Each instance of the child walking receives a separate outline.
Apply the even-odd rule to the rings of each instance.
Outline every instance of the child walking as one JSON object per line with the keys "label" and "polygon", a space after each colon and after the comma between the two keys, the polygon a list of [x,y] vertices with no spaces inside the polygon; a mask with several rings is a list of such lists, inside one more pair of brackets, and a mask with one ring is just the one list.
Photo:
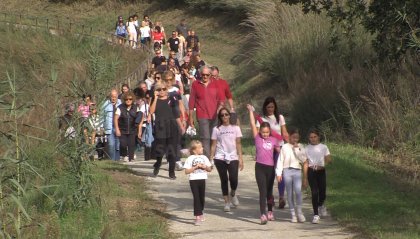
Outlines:
{"label": "child walking", "polygon": [[201,142],[197,140],[193,140],[191,143],[190,150],[191,156],[188,157],[184,163],[185,173],[189,174],[189,178],[190,186],[193,196],[194,206],[195,225],[197,226],[201,224],[204,220],[203,212],[204,208],[205,198],[205,189],[206,185],[207,173],[212,170],[212,166],[207,156],[203,155],[203,147]]}
{"label": "child walking", "polygon": [[320,216],[323,217],[327,216],[327,211],[324,202],[326,198],[326,173],[325,168],[326,164],[331,162],[331,156],[328,147],[324,144],[320,143],[320,132],[315,129],[309,131],[309,140],[310,144],[306,148],[306,152],[308,159],[308,165],[307,176],[311,190],[312,198],[312,203],[314,214],[313,218],[312,223],[317,224],[320,220]]}
{"label": "child walking", "polygon": [[[300,137],[298,129],[290,129],[289,134],[289,143],[285,144],[282,148],[280,153],[278,162],[276,168],[276,173],[278,182],[284,181],[287,194],[287,200],[291,214],[291,222],[295,223],[298,222],[305,222],[305,218],[302,211],[302,195],[301,191],[302,185],[302,164],[304,171],[305,178],[308,165],[306,157],[305,148],[299,142]],[[307,186],[307,182],[306,178],[303,180],[305,188]],[[296,197],[296,205],[294,199],[294,193]]]}
{"label": "child walking", "polygon": [[265,122],[261,123],[259,131],[257,130],[253,113],[254,107],[248,104],[247,107],[249,114],[251,129],[254,137],[256,150],[256,154],[255,175],[259,191],[260,212],[261,214],[260,219],[262,224],[266,224],[268,220],[272,221],[274,220],[273,207],[274,203],[273,190],[273,186],[275,177],[275,173],[274,151],[279,152],[280,148],[278,140],[271,135],[271,128],[269,123]]}

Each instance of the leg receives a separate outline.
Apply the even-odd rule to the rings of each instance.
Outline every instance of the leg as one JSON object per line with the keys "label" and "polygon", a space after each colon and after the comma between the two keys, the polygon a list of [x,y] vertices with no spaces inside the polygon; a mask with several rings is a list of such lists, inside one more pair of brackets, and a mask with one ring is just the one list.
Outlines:
{"label": "leg", "polygon": [[227,172],[228,168],[228,165],[222,160],[215,159],[214,162],[219,175],[220,180],[221,184],[222,194],[223,195],[225,199],[225,203],[229,202],[228,201],[228,193],[229,189],[228,188],[228,176]]}
{"label": "leg", "polygon": [[205,195],[206,181],[204,180],[198,180],[199,186],[199,196],[201,208],[200,208],[201,210],[201,214],[199,215],[203,215],[203,213],[205,202]]}
{"label": "leg", "polygon": [[190,180],[190,187],[193,195],[194,215],[195,216],[199,216],[203,213],[201,212],[200,198],[199,185],[198,181],[200,180]]}
{"label": "leg", "polygon": [[199,132],[200,138],[202,142],[204,150],[204,153],[209,159],[210,155],[210,149],[211,139],[210,141],[212,130],[215,126],[217,122],[217,120],[216,119],[212,120],[208,119],[200,119],[198,120],[199,126]]}
{"label": "leg", "polygon": [[319,199],[318,204],[319,206],[323,206],[326,198],[326,173],[325,168],[324,170],[318,171],[317,172],[318,176],[317,178],[319,190]]}
{"label": "leg", "polygon": [[167,158],[169,165],[169,177],[171,178],[175,178],[175,168],[176,160],[179,154],[178,147],[178,140],[179,136],[177,135],[176,135],[169,138],[166,140],[167,152]]}
{"label": "leg", "polygon": [[285,184],[285,188],[287,193],[287,202],[289,206],[289,208],[292,213],[293,216],[294,212],[294,200],[293,200],[292,177],[290,171],[291,170],[287,168],[283,170],[283,179]]}
{"label": "leg", "polygon": [[273,211],[274,199],[273,192],[273,188],[275,177],[275,169],[276,168],[272,167],[268,170],[267,175],[267,201],[268,211]]}
{"label": "leg", "polygon": [[227,169],[229,174],[229,178],[231,190],[231,195],[232,197],[235,196],[236,191],[238,184],[238,177],[239,165],[239,161],[237,160],[233,160],[235,161],[231,161],[229,165],[228,163],[228,167]]}
{"label": "leg", "polygon": [[120,152],[121,156],[125,157],[128,156],[127,148],[128,144],[128,135],[123,134],[119,137],[120,143]]}
{"label": "leg", "polygon": [[255,166],[255,175],[259,191],[260,212],[261,215],[266,214],[266,210],[267,188],[267,183],[265,174],[264,165],[262,165],[258,163],[256,163]]}
{"label": "leg", "polygon": [[299,170],[293,169],[293,190],[296,196],[296,202],[297,212],[298,214],[302,214],[302,194],[301,190],[302,182],[302,175],[301,170]]}
{"label": "leg", "polygon": [[312,202],[313,212],[314,210],[314,215],[319,215],[318,209],[319,203],[318,205],[319,199],[319,191],[318,184],[316,176],[316,171],[312,170],[314,169],[309,168],[308,171],[308,179],[309,185],[311,189]]}
{"label": "leg", "polygon": [[134,159],[134,155],[136,147],[136,139],[137,135],[135,134],[129,134],[128,136],[127,134],[128,140],[128,151],[129,161],[132,161]]}

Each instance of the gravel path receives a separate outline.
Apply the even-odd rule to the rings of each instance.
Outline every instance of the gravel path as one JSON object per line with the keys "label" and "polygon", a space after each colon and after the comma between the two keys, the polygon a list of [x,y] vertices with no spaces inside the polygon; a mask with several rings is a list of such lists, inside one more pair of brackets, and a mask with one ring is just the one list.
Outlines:
{"label": "gravel path", "polygon": [[258,189],[254,177],[254,160],[249,156],[244,158],[245,169],[239,173],[239,184],[237,192],[240,203],[239,207],[228,213],[223,211],[223,201],[218,174],[215,169],[210,173],[207,182],[206,193],[205,216],[206,220],[201,226],[194,226],[193,206],[192,195],[189,186],[187,175],[182,171],[176,172],[177,176],[177,180],[169,180],[167,168],[167,164],[162,165],[159,175],[156,178],[150,177],[152,173],[154,160],[150,161],[143,161],[143,157],[138,157],[136,161],[126,164],[138,174],[147,177],[148,183],[150,187],[150,193],[159,200],[161,200],[167,204],[167,212],[170,216],[170,225],[171,231],[179,234],[181,238],[192,238],[199,235],[199,239],[216,238],[254,239],[265,238],[351,238],[353,235],[339,227],[338,223],[329,217],[322,219],[320,224],[317,225],[309,223],[312,219],[312,212],[309,199],[304,198],[304,213],[308,222],[302,223],[291,223],[289,209],[274,210],[276,220],[265,225],[260,225],[259,214]]}

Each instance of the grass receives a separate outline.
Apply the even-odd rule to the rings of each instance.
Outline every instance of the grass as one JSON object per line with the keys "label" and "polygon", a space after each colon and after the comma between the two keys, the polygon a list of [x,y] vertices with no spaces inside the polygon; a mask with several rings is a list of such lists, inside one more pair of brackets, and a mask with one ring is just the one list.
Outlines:
{"label": "grass", "polygon": [[95,181],[95,195],[100,196],[101,207],[94,207],[69,214],[60,220],[61,230],[61,238],[122,238],[172,238],[175,236],[169,233],[166,221],[168,216],[164,212],[165,206],[152,198],[147,194],[146,181],[141,177],[134,175],[126,166],[109,161],[98,161],[93,173]]}
{"label": "grass", "polygon": [[333,162],[328,168],[327,205],[331,210],[333,215],[340,223],[353,230],[360,233],[359,238],[419,238],[420,234],[420,206],[419,202],[420,194],[420,188],[411,186],[401,181],[397,181],[396,177],[387,173],[378,165],[374,164],[370,158],[378,156],[374,151],[347,145],[328,144],[333,155]]}

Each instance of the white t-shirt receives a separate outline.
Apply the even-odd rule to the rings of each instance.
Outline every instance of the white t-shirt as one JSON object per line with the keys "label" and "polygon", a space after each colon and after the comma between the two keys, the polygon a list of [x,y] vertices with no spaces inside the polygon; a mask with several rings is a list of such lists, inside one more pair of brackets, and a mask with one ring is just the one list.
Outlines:
{"label": "white t-shirt", "polygon": [[142,38],[149,37],[150,37],[150,28],[149,26],[145,26],[140,28],[141,36]]}
{"label": "white t-shirt", "polygon": [[142,112],[144,117],[144,121],[142,127],[146,127],[147,122],[147,118],[149,114],[150,108],[149,104],[147,103],[143,104],[140,108],[140,112]]}
{"label": "white t-shirt", "polygon": [[287,168],[302,169],[301,164],[302,164],[307,160],[307,156],[305,152],[305,148],[302,144],[298,144],[298,147],[295,147],[291,144],[287,143],[282,146],[279,156],[278,161],[276,168],[276,175],[278,176],[282,175],[283,169]]}
{"label": "white t-shirt", "polygon": [[306,148],[306,153],[308,158],[308,162],[310,167],[315,166],[320,166],[324,167],[325,165],[325,156],[331,155],[330,154],[330,152],[327,146],[321,143],[320,144],[314,145],[308,145]]}
{"label": "white t-shirt", "polygon": [[[283,115],[280,114],[279,117],[279,122],[278,124],[276,118],[274,115],[261,117],[264,122],[268,122],[270,125],[271,129],[275,131],[279,134],[281,135],[281,126],[286,125],[285,119],[284,119]],[[261,127],[260,126],[260,124],[257,120],[256,125],[257,128]]]}
{"label": "white t-shirt", "polygon": [[[197,165],[198,164],[204,164],[208,167],[210,167],[212,166],[208,158],[204,155],[190,155],[186,160],[183,167],[185,168],[183,169],[188,169],[193,167]],[[207,171],[202,169],[197,169],[195,170],[189,174],[189,180],[197,180],[206,179],[208,178]]]}
{"label": "white t-shirt", "polygon": [[242,137],[242,134],[239,126],[233,125],[225,126],[221,125],[220,127],[214,127],[212,133],[211,139],[217,141],[216,147],[215,158],[216,159],[224,160],[229,161],[234,160],[238,160],[238,154],[236,148],[236,139]]}
{"label": "white t-shirt", "polygon": [[135,22],[128,22],[127,25],[127,29],[129,33],[136,33],[136,27],[134,23]]}

